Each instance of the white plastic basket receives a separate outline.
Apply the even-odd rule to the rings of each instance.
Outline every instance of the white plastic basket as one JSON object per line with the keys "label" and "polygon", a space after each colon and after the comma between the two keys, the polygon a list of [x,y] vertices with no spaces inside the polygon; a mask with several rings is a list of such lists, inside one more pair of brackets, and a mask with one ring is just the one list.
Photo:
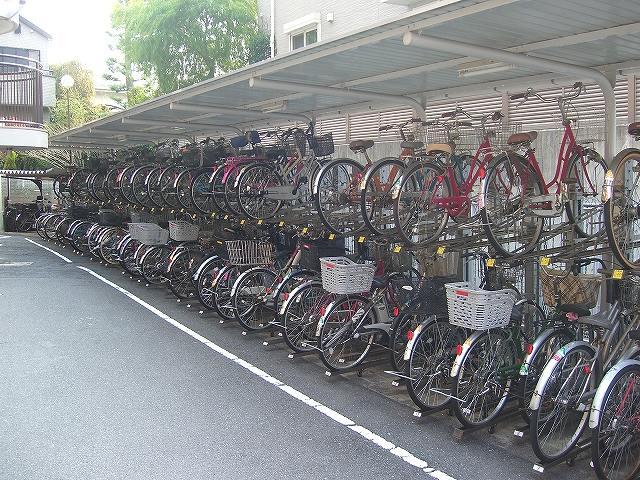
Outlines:
{"label": "white plastic basket", "polygon": [[473,286],[466,282],[446,283],[447,304],[450,324],[474,330],[483,330],[506,327],[510,323],[511,313],[517,297],[516,292],[510,289],[505,289],[493,291],[484,290]]}
{"label": "white plastic basket", "polygon": [[273,263],[275,248],[271,243],[262,241],[252,240],[236,240],[225,242],[229,258],[229,262],[233,265],[241,266],[262,265],[268,265]]}
{"label": "white plastic basket", "polygon": [[197,240],[200,227],[197,225],[191,224],[185,221],[169,221],[169,226],[170,238],[176,241],[184,242],[189,241],[195,241]]}
{"label": "white plastic basket", "polygon": [[160,227],[156,224],[150,223],[129,223],[129,232],[132,238],[146,245],[163,245],[167,243],[169,238],[169,231]]}
{"label": "white plastic basket", "polygon": [[345,257],[322,257],[320,259],[322,282],[323,289],[331,293],[338,294],[347,294],[367,292],[371,289],[375,271],[375,265],[371,264],[358,264]]}

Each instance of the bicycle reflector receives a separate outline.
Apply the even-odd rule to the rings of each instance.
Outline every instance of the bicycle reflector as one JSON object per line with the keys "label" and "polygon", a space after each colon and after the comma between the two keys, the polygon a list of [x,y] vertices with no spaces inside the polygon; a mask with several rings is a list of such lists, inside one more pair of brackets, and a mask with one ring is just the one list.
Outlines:
{"label": "bicycle reflector", "polygon": [[289,296],[289,292],[284,292],[283,294],[283,298],[284,300],[288,300]]}
{"label": "bicycle reflector", "polygon": [[324,315],[326,311],[326,307],[322,306],[320,309],[320,314],[323,315]]}
{"label": "bicycle reflector", "polygon": [[533,344],[527,344],[526,348],[526,352],[529,356],[533,351]]}
{"label": "bicycle reflector", "polygon": [[584,373],[588,375],[589,374],[591,373],[591,369],[590,365],[586,364],[588,365],[584,365],[583,368]]}
{"label": "bicycle reflector", "polygon": [[408,330],[406,336],[407,336],[407,340],[410,341],[413,339],[414,335],[414,331],[412,330]]}
{"label": "bicycle reflector", "polygon": [[456,355],[461,355],[463,350],[463,348],[462,344],[458,344],[456,347]]}
{"label": "bicycle reflector", "polygon": [[399,315],[399,309],[397,306],[393,308],[393,316],[396,317]]}

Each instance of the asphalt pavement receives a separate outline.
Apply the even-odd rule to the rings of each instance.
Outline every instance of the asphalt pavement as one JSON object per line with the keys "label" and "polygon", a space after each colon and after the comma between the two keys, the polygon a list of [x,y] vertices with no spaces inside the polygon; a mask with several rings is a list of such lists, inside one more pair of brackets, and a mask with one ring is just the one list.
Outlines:
{"label": "asphalt pavement", "polygon": [[[263,346],[264,334],[244,336],[236,325],[221,325],[213,315],[199,316],[195,303],[191,309],[161,288],[149,288],[122,275],[120,270],[106,267],[32,235],[33,244],[20,235],[0,234],[0,475],[0,479],[350,479],[405,479],[409,478],[475,480],[550,478],[572,480],[591,478],[586,458],[578,459],[575,468],[562,465],[543,475],[533,472],[534,457],[527,443],[512,436],[513,424],[499,425],[493,435],[481,430],[457,442],[451,435],[457,421],[443,413],[416,420],[400,391],[390,394],[374,385],[392,382],[380,371],[365,372],[363,376],[328,377],[314,358],[289,359],[284,345]],[[40,247],[46,246],[71,262]]]}

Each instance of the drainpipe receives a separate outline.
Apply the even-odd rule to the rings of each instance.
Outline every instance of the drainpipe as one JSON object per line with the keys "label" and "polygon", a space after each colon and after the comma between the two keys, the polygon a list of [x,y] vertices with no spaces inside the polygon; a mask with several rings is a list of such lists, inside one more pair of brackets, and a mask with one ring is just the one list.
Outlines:
{"label": "drainpipe", "polygon": [[275,35],[275,0],[271,0],[270,3],[270,40],[271,54],[271,58],[275,57],[276,52]]}
{"label": "drainpipe", "polygon": [[403,45],[410,45],[438,51],[477,58],[494,60],[516,65],[525,66],[541,69],[554,73],[560,73],[582,78],[594,80],[601,88],[604,96],[605,104],[605,160],[611,163],[617,151],[615,125],[616,121],[614,84],[615,86],[615,78],[613,81],[600,71],[592,68],[584,67],[558,61],[545,59],[524,54],[510,52],[492,48],[480,46],[463,42],[420,35],[412,32],[407,32],[403,37]]}

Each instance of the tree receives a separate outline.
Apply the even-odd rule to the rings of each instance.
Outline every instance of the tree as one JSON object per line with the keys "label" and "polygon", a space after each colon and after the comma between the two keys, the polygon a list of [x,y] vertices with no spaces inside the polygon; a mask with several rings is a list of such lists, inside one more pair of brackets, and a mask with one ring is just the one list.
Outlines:
{"label": "tree", "polygon": [[[69,126],[74,127],[96,119],[109,113],[104,108],[93,104],[93,99],[95,95],[92,72],[84,67],[77,60],[57,65],[53,65],[51,69],[56,81],[56,103],[50,111],[50,120],[47,126],[51,134],[66,130]],[[74,78],[74,86],[67,90],[60,85],[60,80],[66,73]]]}
{"label": "tree", "polygon": [[157,81],[158,93],[167,93],[222,73],[237,69],[251,62],[265,59],[264,30],[259,26],[257,0],[121,0],[114,8],[112,23],[118,40],[118,46],[127,62],[139,69],[146,77]]}

